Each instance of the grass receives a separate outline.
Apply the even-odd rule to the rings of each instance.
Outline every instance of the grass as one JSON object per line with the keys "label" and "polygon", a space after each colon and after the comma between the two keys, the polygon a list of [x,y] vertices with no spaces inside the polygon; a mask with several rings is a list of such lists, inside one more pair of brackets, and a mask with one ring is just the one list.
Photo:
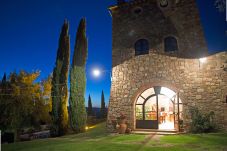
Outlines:
{"label": "grass", "polygon": [[22,142],[11,144],[6,144],[2,145],[2,150],[5,151],[67,151],[118,151],[122,150],[127,151],[180,151],[223,151],[227,150],[227,133],[203,134],[198,135],[190,134],[181,135],[165,136],[162,137],[158,136],[149,139],[149,136],[145,135],[138,135],[134,134],[128,135],[108,134],[105,130],[105,124],[103,123],[98,125],[94,128],[85,133],[74,135],[68,135],[63,137],[46,139],[40,140],[36,140],[28,142]]}

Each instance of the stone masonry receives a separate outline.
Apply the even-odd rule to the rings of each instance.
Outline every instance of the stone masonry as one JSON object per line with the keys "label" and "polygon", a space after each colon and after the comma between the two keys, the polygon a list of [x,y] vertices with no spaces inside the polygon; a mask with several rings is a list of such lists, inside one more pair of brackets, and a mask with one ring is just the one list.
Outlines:
{"label": "stone masonry", "polygon": [[[112,63],[113,67],[127,60],[132,58],[135,54],[134,46],[135,42],[139,39],[147,39],[149,42],[149,47],[160,52],[164,52],[164,38],[168,36],[173,36],[177,39],[178,43],[179,51],[178,51],[171,55],[179,56],[189,58],[195,58],[207,55],[208,52],[201,24],[200,19],[195,0],[168,0],[169,4],[167,8],[162,8],[158,5],[160,0],[135,0],[130,2],[124,3],[120,5],[113,6],[109,8],[111,12],[112,16],[112,36],[113,42],[112,47]],[[134,12],[139,11],[136,13]]]}
{"label": "stone masonry", "polygon": [[133,129],[135,129],[135,103],[137,96],[147,89],[154,86],[164,86],[178,92],[183,103],[183,115],[185,127],[187,129],[190,122],[189,109],[190,106],[197,106],[202,112],[207,113],[214,110],[217,125],[221,128],[227,130],[227,105],[226,101],[227,91],[227,52],[219,53],[208,57],[206,62],[202,63],[197,59],[186,59],[168,56],[161,54],[150,52],[150,55],[138,56],[133,58],[113,68],[112,73],[112,79],[111,94],[108,113],[108,126],[109,130],[113,130],[112,120],[119,116],[121,112],[126,115],[129,126]]}
{"label": "stone masonry", "polygon": [[[121,113],[125,114],[130,128],[135,129],[135,103],[139,95],[146,89],[156,86],[161,86],[166,87],[178,93],[183,105],[183,118],[185,127],[187,131],[190,121],[189,108],[196,105],[202,112],[207,113],[214,110],[215,116],[215,121],[220,128],[227,130],[227,104],[226,100],[227,92],[227,51],[209,56],[198,11],[195,0],[132,0],[128,1],[124,0],[119,0],[117,5],[109,7],[112,17],[112,67],[112,77],[111,94],[109,103],[107,125],[109,130],[115,129],[112,121],[116,119]],[[135,42],[140,39],[146,39],[149,44],[149,54],[135,56]],[[169,36],[173,36],[177,40],[178,50],[173,52],[164,52],[164,39]],[[204,63],[200,62],[198,58],[205,57],[208,59]],[[161,1],[167,4],[164,8]]]}

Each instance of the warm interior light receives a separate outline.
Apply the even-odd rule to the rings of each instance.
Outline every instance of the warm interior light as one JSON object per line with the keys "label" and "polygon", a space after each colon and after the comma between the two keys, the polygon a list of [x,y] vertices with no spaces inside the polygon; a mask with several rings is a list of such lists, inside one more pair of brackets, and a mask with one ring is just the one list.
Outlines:
{"label": "warm interior light", "polygon": [[93,75],[96,77],[99,77],[101,73],[102,72],[98,69],[94,69],[93,71]]}
{"label": "warm interior light", "polygon": [[206,62],[207,59],[205,58],[201,58],[198,60],[202,63]]}
{"label": "warm interior light", "polygon": [[175,92],[165,87],[162,87],[160,93],[165,95],[170,99],[171,99],[177,94]]}
{"label": "warm interior light", "polygon": [[85,130],[88,130],[90,128],[87,126],[86,125]]}

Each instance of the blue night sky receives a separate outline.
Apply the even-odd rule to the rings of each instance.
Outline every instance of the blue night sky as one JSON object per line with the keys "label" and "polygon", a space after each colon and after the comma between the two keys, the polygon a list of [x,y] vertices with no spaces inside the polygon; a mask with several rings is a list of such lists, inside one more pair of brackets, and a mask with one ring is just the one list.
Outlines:
{"label": "blue night sky", "polygon": [[[71,51],[71,56],[73,53],[74,44],[77,27],[81,18],[86,16],[87,22],[87,35],[89,40],[89,44],[87,68],[87,82],[86,101],[90,93],[93,102],[93,106],[100,106],[101,94],[102,88],[104,91],[107,104],[110,93],[110,81],[111,59],[111,18],[107,9],[108,6],[115,4],[115,0],[0,0],[0,78],[5,72],[8,74],[12,71],[18,71],[22,69],[30,72],[36,70],[41,70],[40,80],[46,78],[53,70],[55,62],[60,30],[65,18],[69,19],[70,25]],[[197,0],[208,46],[210,53],[227,50],[227,37],[225,33],[227,29],[227,24],[225,20],[225,13],[220,13],[215,9],[214,0]],[[100,78],[96,79],[91,76],[91,71],[93,67],[98,67],[105,71]]]}

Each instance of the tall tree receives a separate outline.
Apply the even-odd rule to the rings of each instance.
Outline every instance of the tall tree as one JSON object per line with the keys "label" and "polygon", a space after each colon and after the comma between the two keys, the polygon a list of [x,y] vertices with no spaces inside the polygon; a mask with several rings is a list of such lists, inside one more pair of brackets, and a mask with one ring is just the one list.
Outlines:
{"label": "tall tree", "polygon": [[100,110],[101,118],[105,118],[106,117],[106,113],[105,100],[104,93],[102,89],[101,100],[101,109]]}
{"label": "tall tree", "polygon": [[7,128],[9,122],[7,121],[9,121],[8,118],[9,120],[8,114],[9,116],[9,111],[5,111],[7,110],[7,107],[9,103],[9,96],[6,94],[8,94],[7,89],[9,89],[9,87],[7,87],[7,82],[6,75],[5,73],[3,77],[1,81],[0,79],[0,95],[1,93],[0,98],[0,128],[3,133]]}
{"label": "tall tree", "polygon": [[4,73],[4,75],[2,79],[2,83],[6,83],[7,77],[6,78],[6,73]]}
{"label": "tall tree", "polygon": [[68,21],[65,21],[62,27],[62,28],[59,40],[59,44],[58,48],[56,61],[55,66],[53,73],[52,84],[52,116],[53,124],[51,130],[52,137],[53,136],[61,136],[65,134],[67,130],[68,126],[68,112],[67,108],[68,94],[68,89],[67,85],[68,81],[69,59],[70,51],[70,40],[68,31],[69,29],[69,25]]}
{"label": "tall tree", "polygon": [[[214,0],[214,4],[217,10],[221,13],[225,13],[226,11],[226,5],[227,7],[226,2],[226,0]],[[227,29],[225,32],[226,36],[227,34]]]}
{"label": "tall tree", "polygon": [[71,79],[70,88],[70,106],[71,126],[74,131],[78,133],[80,132],[84,132],[86,127],[87,115],[85,105],[85,99],[84,94],[85,96],[86,82],[86,77],[85,68],[87,57],[88,50],[86,32],[86,21],[84,17],[80,22],[77,32],[75,45],[73,58],[72,65],[70,73],[70,81]]}
{"label": "tall tree", "polygon": [[218,10],[220,12],[225,12],[226,10],[226,0],[215,0],[215,6]]}
{"label": "tall tree", "polygon": [[88,103],[88,115],[91,116],[92,116],[92,103],[90,95],[89,94]]}
{"label": "tall tree", "polygon": [[46,78],[48,79],[43,80],[41,84],[42,84],[43,92],[42,90],[42,95],[44,99],[44,102],[47,106],[48,104],[48,109],[50,113],[52,110],[52,100],[51,102],[52,98],[51,95],[51,91],[52,83],[51,85],[52,77],[52,73],[51,75]]}
{"label": "tall tree", "polygon": [[14,130],[15,136],[19,136],[20,130],[24,128],[30,127],[32,126],[38,128],[42,122],[48,122],[50,119],[48,112],[49,111],[45,109],[46,107],[42,98],[41,87],[40,83],[35,82],[41,73],[38,71],[30,73],[22,71],[18,74],[15,72],[11,73],[8,79],[3,80],[5,84],[3,88],[1,84],[1,86],[0,107],[0,128],[3,132],[6,131],[10,131]]}

